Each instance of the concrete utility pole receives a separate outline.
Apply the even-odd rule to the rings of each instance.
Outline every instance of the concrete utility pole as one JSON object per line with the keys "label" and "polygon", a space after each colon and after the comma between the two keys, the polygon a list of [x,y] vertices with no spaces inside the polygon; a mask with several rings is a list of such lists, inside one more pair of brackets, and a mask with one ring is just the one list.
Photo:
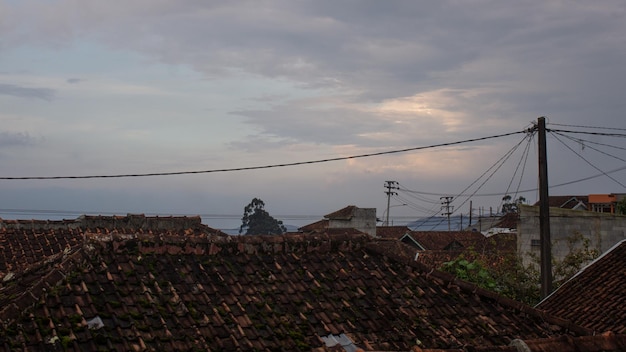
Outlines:
{"label": "concrete utility pole", "polygon": [[453,208],[450,204],[453,198],[454,197],[448,196],[443,196],[445,197],[440,197],[440,198],[442,205],[441,209],[444,210],[445,208],[445,212],[442,213],[443,216],[447,216],[448,227],[448,231],[451,231],[450,215],[452,214]]}
{"label": "concrete utility pole", "polygon": [[541,248],[540,257],[541,297],[545,299],[552,291],[552,276],[551,253],[550,223],[549,204],[548,179],[547,151],[546,148],[546,132],[545,117],[539,117],[537,121],[536,129],[538,133],[539,175],[539,202],[540,210],[539,214],[540,228],[540,244]]}
{"label": "concrete utility pole", "polygon": [[397,195],[397,193],[392,191],[393,190],[391,189],[396,190],[400,188],[397,186],[398,182],[394,181],[385,181],[385,188],[388,190],[384,192],[387,194],[387,202],[386,217],[385,221],[384,226],[389,226],[390,201],[391,195]]}

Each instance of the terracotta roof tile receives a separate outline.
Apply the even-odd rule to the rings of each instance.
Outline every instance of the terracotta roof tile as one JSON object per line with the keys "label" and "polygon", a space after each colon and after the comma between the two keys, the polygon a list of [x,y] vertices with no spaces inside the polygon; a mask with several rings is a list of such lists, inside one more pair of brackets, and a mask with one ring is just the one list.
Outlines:
{"label": "terracotta roof tile", "polygon": [[621,334],[626,334],[626,240],[623,240],[586,267],[565,283],[538,305],[538,308],[557,316],[598,332],[612,331]]}
{"label": "terracotta roof tile", "polygon": [[328,228],[329,224],[329,220],[327,219],[323,219],[316,222],[300,227],[298,230],[302,232],[309,232],[317,230],[324,230]]}
{"label": "terracotta roof tile", "polygon": [[412,231],[408,227],[404,226],[376,226],[376,235],[379,237],[391,239],[398,239]]}
{"label": "terracotta roof tile", "polygon": [[324,218],[332,220],[349,220],[352,218],[357,207],[353,205],[348,206],[341,209],[331,213],[324,216]]}
{"label": "terracotta roof tile", "polygon": [[92,350],[98,346],[118,350],[180,350],[217,348],[227,350],[308,350],[323,347],[322,336],[345,334],[360,348],[383,350],[409,350],[418,338],[425,347],[454,348],[471,345],[492,346],[506,345],[515,338],[534,339],[570,334],[583,335],[590,331],[489,292],[413,261],[415,250],[397,241],[376,240],[362,233],[336,233],[293,234],[276,236],[192,236],[148,233],[118,234],[85,233],[83,243],[43,264],[0,283],[1,312],[0,350],[25,349],[41,350],[68,347],[78,350]]}

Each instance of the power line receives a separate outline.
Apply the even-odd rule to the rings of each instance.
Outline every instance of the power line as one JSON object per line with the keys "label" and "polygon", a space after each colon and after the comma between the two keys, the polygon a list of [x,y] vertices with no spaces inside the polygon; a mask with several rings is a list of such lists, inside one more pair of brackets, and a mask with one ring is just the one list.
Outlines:
{"label": "power line", "polygon": [[548,125],[558,126],[567,127],[583,128],[592,129],[596,129],[615,130],[619,130],[626,131],[626,128],[605,127],[594,126],[576,125],[564,124],[552,123],[548,123]]}
{"label": "power line", "polygon": [[199,174],[242,171],[265,169],[313,164],[377,156],[401,153],[412,151],[436,148],[492,139],[523,133],[527,131],[517,131],[502,134],[463,140],[459,141],[436,144],[428,146],[416,147],[380,152],[349,156],[298,162],[247,167],[230,168],[194,171],[161,172],[155,173],[117,174],[111,175],[96,175],[74,176],[33,176],[11,177],[0,177],[0,180],[46,180],[69,179],[85,179],[108,178],[120,178],[143,177]]}
{"label": "power line", "polygon": [[593,150],[597,152],[613,158],[621,161],[626,162],[626,160],[622,158],[615,156],[611,154],[598,149],[589,145],[586,145],[585,142],[588,143],[601,145],[626,150],[626,148],[622,148],[615,146],[608,145],[600,143],[597,143],[576,138],[560,133],[556,132],[553,132],[553,133],[564,137],[570,140],[580,144],[583,146],[583,150],[586,147]]}
{"label": "power line", "polygon": [[[556,129],[551,129],[547,131],[550,132],[556,132],[571,133],[578,134],[597,135],[601,136],[618,137],[626,137],[626,134],[616,133],[597,132],[579,131],[566,130]],[[616,130],[620,130],[622,129],[616,128],[613,129]]]}
{"label": "power line", "polygon": [[[551,189],[564,186],[586,181],[618,172],[626,170],[626,165],[621,167],[604,172],[586,177],[578,179],[557,184],[551,185],[550,188]],[[456,196],[488,197],[495,196],[504,196],[508,194],[504,193],[498,192],[496,193],[468,194],[459,194]],[[418,191],[401,188],[400,191],[433,196],[438,196],[442,194],[451,195],[450,193],[437,193]],[[518,193],[523,193],[534,192],[538,190],[538,188],[532,188],[518,191]]]}
{"label": "power line", "polygon": [[575,154],[589,165],[591,166],[602,173],[602,174],[606,176],[621,186],[625,188],[626,188],[626,185],[623,184],[614,178],[609,175],[605,172],[596,166],[581,155],[574,150],[557,136],[556,133],[552,133],[555,138],[567,148]]}
{"label": "power line", "polygon": [[[530,146],[533,140],[533,135],[529,135],[527,143],[520,159],[517,165],[509,183],[507,187],[506,192],[508,194],[510,189],[521,166],[521,171],[518,182],[517,187],[513,196],[513,200],[515,200],[520,189],[523,178],[526,165],[528,158]],[[501,209],[504,204],[504,199],[503,197],[497,209]]]}
{"label": "power line", "polygon": [[[495,167],[494,171],[479,185],[477,189],[458,206],[458,208],[462,207],[470,199],[484,186],[486,182],[490,180],[495,174],[506,162],[514,153],[519,147],[524,140],[525,139],[530,138],[531,134],[527,134],[525,137],[501,158],[475,181],[469,186],[461,192],[461,194],[468,190],[468,189],[487,173],[487,172]],[[461,196],[456,195],[454,198],[455,200]]]}

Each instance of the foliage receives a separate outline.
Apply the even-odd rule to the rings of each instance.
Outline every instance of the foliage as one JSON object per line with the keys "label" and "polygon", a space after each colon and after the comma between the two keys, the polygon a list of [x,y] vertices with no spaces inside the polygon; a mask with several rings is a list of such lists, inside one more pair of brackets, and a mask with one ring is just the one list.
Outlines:
{"label": "foliage", "polygon": [[600,252],[594,248],[590,248],[590,242],[589,238],[584,237],[581,233],[578,232],[567,238],[568,254],[560,261],[552,260],[554,286],[557,287],[561,285],[583,268],[583,266],[599,256]]}
{"label": "foliage", "polygon": [[470,262],[461,255],[461,256],[451,261],[444,263],[441,270],[454,274],[457,277],[461,279],[475,283],[480,287],[490,289],[495,291],[499,291],[494,278],[490,272],[486,269],[480,261],[476,260]]}
{"label": "foliage", "polygon": [[512,198],[510,195],[505,195],[502,199],[503,203],[502,208],[502,213],[506,214],[509,213],[517,213],[519,209],[519,205],[525,203],[526,201],[525,197],[521,196],[511,202]]}
{"label": "foliage", "polygon": [[[471,250],[451,261],[443,264],[441,270],[451,273],[459,278],[473,283],[480,287],[494,291],[502,295],[530,305],[538,303],[541,297],[540,292],[540,284],[539,259],[536,255],[531,255],[532,261],[531,265],[524,265],[521,258],[515,253],[497,255],[497,259],[491,256]],[[599,251],[590,247],[590,240],[578,232],[567,238],[569,253],[561,260],[553,259],[552,263],[554,288],[559,287],[580,270],[584,266],[599,255]]]}
{"label": "foliage", "polygon": [[244,213],[242,219],[242,224],[239,231],[240,234],[244,233],[248,235],[267,234],[282,234],[287,230],[282,221],[277,220],[271,216],[264,208],[265,204],[260,198],[254,198],[244,209]]}
{"label": "foliage", "polygon": [[616,210],[618,214],[622,215],[626,215],[626,198],[625,198],[616,203]]}

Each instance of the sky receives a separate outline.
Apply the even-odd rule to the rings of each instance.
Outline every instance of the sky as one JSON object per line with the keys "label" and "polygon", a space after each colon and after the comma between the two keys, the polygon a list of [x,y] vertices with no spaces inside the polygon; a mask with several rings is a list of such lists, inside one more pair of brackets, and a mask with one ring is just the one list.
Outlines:
{"label": "sky", "polygon": [[[244,207],[255,197],[263,200],[270,215],[299,227],[348,205],[377,209],[379,217],[386,215],[385,180],[397,181],[402,187],[390,200],[390,215],[394,224],[441,213],[440,197],[462,195],[452,202],[456,214],[475,212],[499,209],[503,194],[521,195],[533,204],[537,199],[537,140],[522,133],[447,146],[420,148],[517,132],[530,128],[544,115],[550,129],[621,134],[626,130],[626,1],[604,0],[589,2],[523,0],[512,2],[481,0],[454,1],[294,0],[233,1],[163,0],[0,0],[0,177],[0,219],[73,218],[80,214],[202,215],[204,224],[217,228],[238,228]],[[588,142],[577,142],[548,133],[549,184],[556,185],[599,175],[590,179],[550,189],[550,194],[626,193],[626,171],[601,174],[625,166],[624,137],[599,134],[567,134]],[[163,176],[78,179],[6,179],[16,177],[108,175],[224,170],[334,159],[340,160],[283,167]],[[340,158],[404,150],[409,151],[347,159]]]}

